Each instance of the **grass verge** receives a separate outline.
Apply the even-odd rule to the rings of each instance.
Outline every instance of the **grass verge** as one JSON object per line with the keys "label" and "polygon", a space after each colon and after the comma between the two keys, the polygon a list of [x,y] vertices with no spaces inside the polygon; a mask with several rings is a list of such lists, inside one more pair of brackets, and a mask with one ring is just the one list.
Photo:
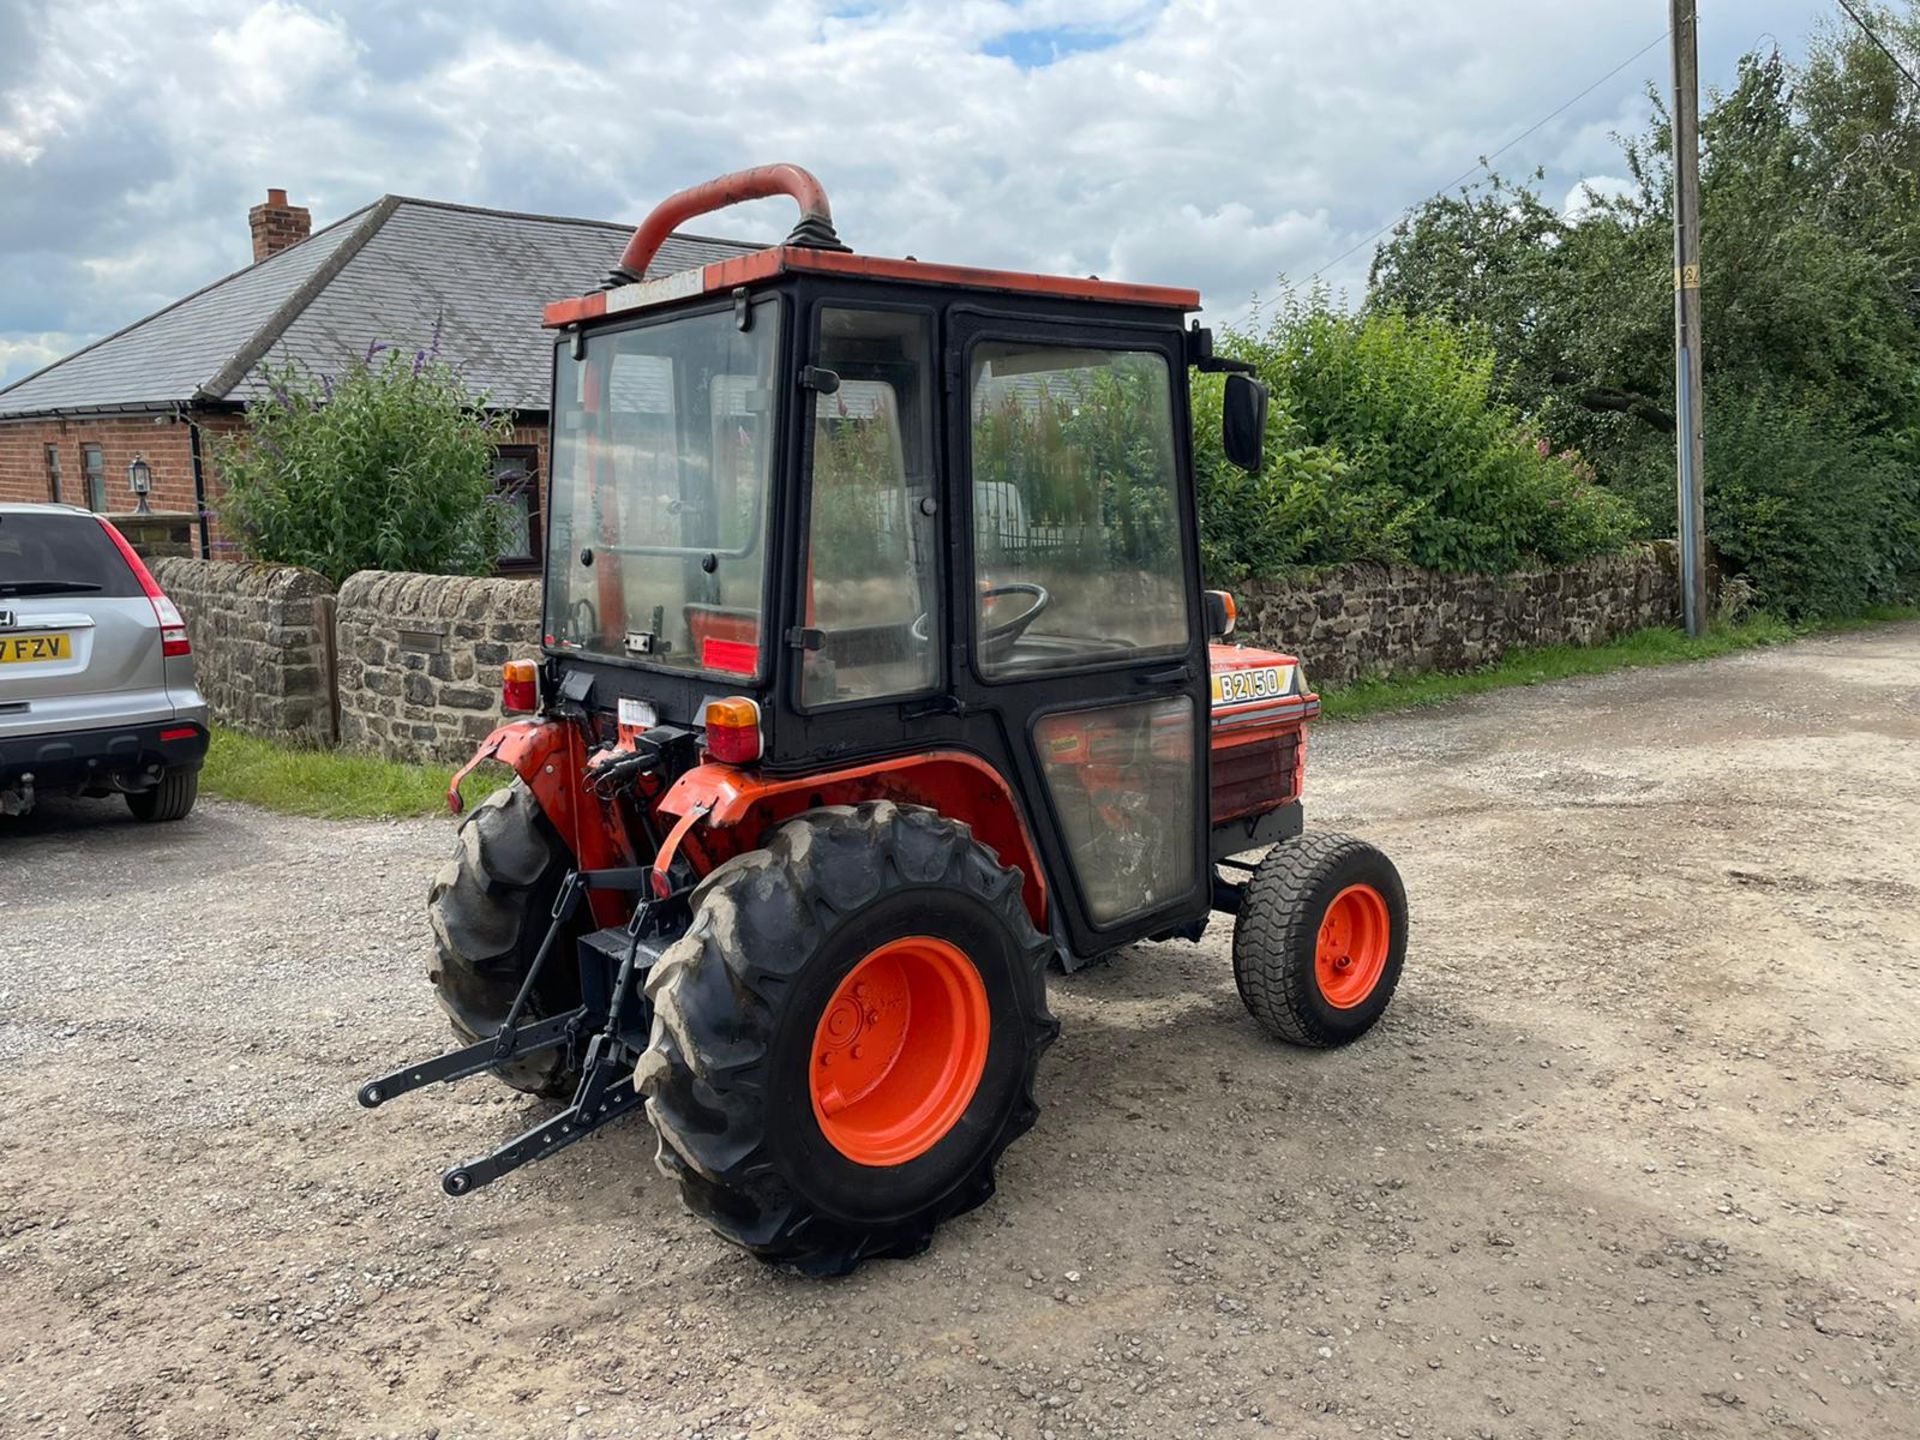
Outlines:
{"label": "grass verge", "polygon": [[[446,812],[446,792],[454,767],[429,764],[406,764],[363,755],[292,747],[215,725],[200,785],[206,793],[293,815],[332,819],[404,818]],[[471,777],[462,790],[470,806],[509,778],[503,768],[488,765]]]}
{"label": "grass verge", "polygon": [[1390,710],[1425,707],[1506,688],[1533,685],[1572,677],[1710,658],[1760,646],[1775,645],[1816,633],[1851,630],[1870,624],[1920,618],[1920,609],[1884,607],[1857,616],[1813,625],[1796,625],[1763,614],[1716,626],[1696,640],[1675,629],[1651,627],[1590,648],[1567,645],[1513,650],[1494,664],[1470,672],[1373,678],[1322,692],[1322,714],[1331,719],[1349,719]]}

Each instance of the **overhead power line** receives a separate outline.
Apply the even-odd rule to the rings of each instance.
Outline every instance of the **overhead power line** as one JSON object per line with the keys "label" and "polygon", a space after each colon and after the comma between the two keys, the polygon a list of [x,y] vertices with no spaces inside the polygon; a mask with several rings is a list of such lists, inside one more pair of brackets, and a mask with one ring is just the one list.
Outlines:
{"label": "overhead power line", "polygon": [[1480,157],[1472,167],[1431,194],[1405,207],[1384,225],[1317,268],[1309,277],[1309,283],[1357,252],[1376,241],[1421,205],[1458,187],[1503,154],[1534,134],[1614,78],[1667,39],[1670,32],[1664,31],[1596,80],[1496,149]]}
{"label": "overhead power line", "polygon": [[1839,0],[1840,6],[1874,45],[1878,47],[1916,90],[1920,92],[1920,81],[1901,59],[1881,38],[1869,23],[1848,0]]}

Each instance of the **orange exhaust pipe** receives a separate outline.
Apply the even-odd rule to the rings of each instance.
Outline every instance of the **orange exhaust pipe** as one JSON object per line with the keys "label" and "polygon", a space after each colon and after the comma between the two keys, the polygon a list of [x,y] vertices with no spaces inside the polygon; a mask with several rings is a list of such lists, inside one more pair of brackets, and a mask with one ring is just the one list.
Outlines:
{"label": "orange exhaust pipe", "polygon": [[775,163],[728,174],[681,191],[660,202],[643,221],[627,245],[611,278],[615,284],[641,280],[667,237],[686,220],[742,202],[784,194],[793,197],[801,208],[801,219],[784,243],[807,248],[846,251],[834,230],[829,202],[823,186],[811,173],[796,164]]}

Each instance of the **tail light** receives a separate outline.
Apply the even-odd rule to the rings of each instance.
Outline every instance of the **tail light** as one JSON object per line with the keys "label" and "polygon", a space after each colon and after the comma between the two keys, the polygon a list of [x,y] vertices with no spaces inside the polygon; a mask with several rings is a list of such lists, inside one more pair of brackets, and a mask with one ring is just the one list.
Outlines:
{"label": "tail light", "polygon": [[163,657],[185,656],[191,654],[191,647],[183,617],[174,604],[157,583],[139,555],[116,527],[103,518],[100,523],[133,573],[152,606],[161,632]]}
{"label": "tail light", "polygon": [[713,759],[726,763],[740,764],[756,760],[761,756],[760,711],[758,704],[750,698],[736,696],[709,702],[705,711],[706,747]]}
{"label": "tail light", "polygon": [[535,662],[528,660],[508,661],[503,667],[502,694],[502,709],[507,713],[521,714],[534,712],[538,707],[538,700]]}

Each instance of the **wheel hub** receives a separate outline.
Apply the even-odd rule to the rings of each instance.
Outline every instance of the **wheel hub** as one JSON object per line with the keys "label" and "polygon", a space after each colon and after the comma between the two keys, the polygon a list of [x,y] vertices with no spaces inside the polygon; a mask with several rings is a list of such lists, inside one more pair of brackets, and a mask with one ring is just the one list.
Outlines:
{"label": "wheel hub", "polygon": [[1316,978],[1323,998],[1334,1008],[1350,1009],[1364,1002],[1373,991],[1385,968],[1391,944],[1391,926],[1384,898],[1371,886],[1359,883],[1342,890],[1327,907],[1319,929],[1316,947]]}
{"label": "wheel hub", "polygon": [[991,1012],[980,973],[964,952],[944,940],[919,935],[890,941],[869,952],[840,983],[820,1016],[809,1058],[809,1088],[815,1117],[830,1145],[857,1163],[878,1166],[899,1165],[931,1149],[952,1129],[971,1102],[986,1064]]}

